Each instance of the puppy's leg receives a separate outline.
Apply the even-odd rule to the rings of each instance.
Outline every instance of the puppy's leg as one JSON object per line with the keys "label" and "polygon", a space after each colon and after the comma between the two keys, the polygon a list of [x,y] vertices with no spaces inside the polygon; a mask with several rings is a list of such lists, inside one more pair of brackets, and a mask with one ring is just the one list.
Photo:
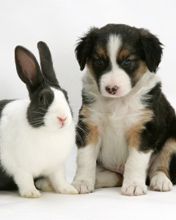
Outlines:
{"label": "puppy's leg", "polygon": [[40,192],[37,190],[34,184],[34,181],[32,175],[23,171],[20,171],[16,172],[16,173],[14,177],[15,183],[17,184],[19,191],[19,192],[22,197],[31,198],[37,198],[41,196]]}
{"label": "puppy's leg", "polygon": [[100,136],[98,127],[89,119],[89,115],[92,115],[87,107],[83,105],[80,112],[78,125],[77,126],[77,135],[76,140],[78,149],[77,162],[77,170],[76,175],[74,179],[73,184],[75,186],[79,193],[89,193],[93,191],[94,191],[95,185],[96,167],[96,163],[100,147]]}
{"label": "puppy's leg", "polygon": [[76,175],[74,179],[73,184],[80,194],[81,193],[89,193],[93,191],[94,191],[95,184],[96,166],[96,165],[98,146],[94,145],[89,145],[82,148],[78,149],[77,168],[77,170]]}
{"label": "puppy's leg", "polygon": [[122,187],[122,194],[130,196],[135,196],[142,195],[147,193],[147,187],[145,183],[146,179],[147,167],[148,169],[149,162],[151,155],[152,152],[146,152],[146,153],[139,151],[138,150],[134,148],[130,148],[129,151],[129,156],[125,165],[124,178],[124,179]]}
{"label": "puppy's leg", "polygon": [[169,176],[169,169],[171,156],[176,152],[176,141],[172,139],[169,139],[165,144],[161,152],[153,158],[151,166],[149,172],[150,183],[150,187],[152,190],[159,191],[168,191],[172,190],[173,186]]}
{"label": "puppy's leg", "polygon": [[118,186],[116,187],[122,186],[122,175],[118,174],[119,173],[112,172],[99,166],[97,166],[96,173],[96,180],[95,187],[96,189],[101,188],[110,187],[114,187]]}
{"label": "puppy's leg", "polygon": [[147,187],[145,183],[146,181],[147,172],[149,165],[150,158],[153,151],[151,150],[152,148],[150,145],[148,136],[148,132],[151,132],[146,130],[145,124],[153,119],[153,113],[150,109],[145,109],[141,114],[140,119],[137,124],[136,124],[127,131],[127,138],[129,151],[129,155],[126,162],[125,167],[124,174],[124,178],[122,186],[122,194],[132,196],[142,195],[147,193]]}
{"label": "puppy's leg", "polygon": [[64,165],[60,165],[56,171],[49,175],[49,179],[53,188],[54,188],[55,192],[65,194],[76,194],[78,193],[76,189],[70,184],[66,181],[65,174],[65,169]]}

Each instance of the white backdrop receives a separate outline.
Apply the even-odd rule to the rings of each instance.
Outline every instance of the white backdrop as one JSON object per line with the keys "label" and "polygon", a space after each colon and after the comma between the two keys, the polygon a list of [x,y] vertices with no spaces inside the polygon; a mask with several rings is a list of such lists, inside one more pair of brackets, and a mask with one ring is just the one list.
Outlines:
{"label": "white backdrop", "polygon": [[145,27],[158,36],[164,45],[164,54],[158,74],[162,77],[164,91],[175,106],[174,99],[176,92],[176,72],[175,68],[176,56],[175,58],[176,45],[175,41],[176,37],[176,27],[175,23],[176,17],[176,2],[173,0],[157,0],[153,1],[149,0],[144,1],[138,0],[90,0],[86,1],[82,0],[13,0],[0,1],[0,78],[0,99],[7,98],[21,98],[27,95],[25,88],[17,76],[14,61],[14,49],[17,44],[23,45],[31,50],[38,56],[38,52],[36,46],[37,42],[41,40],[46,41],[49,45],[51,49],[53,57],[55,69],[59,80],[61,84],[69,93],[74,112],[77,112],[80,104],[81,78],[82,74],[80,71],[74,55],[74,49],[77,41],[90,27],[95,26],[100,27],[108,23],[124,23],[140,27]]}
{"label": "white backdrop", "polygon": [[176,47],[175,38],[176,40],[176,27],[175,23],[176,17],[176,1],[172,0],[142,0],[89,0],[87,1],[81,0],[0,0],[0,78],[0,99],[17,98],[23,98],[27,96],[27,92],[24,85],[17,76],[14,60],[14,49],[16,45],[23,45],[29,49],[38,57],[37,42],[41,40],[47,42],[52,52],[55,69],[60,83],[68,92],[76,121],[77,119],[77,114],[81,104],[81,78],[83,74],[79,69],[74,52],[75,46],[78,40],[90,27],[94,26],[101,27],[108,23],[124,23],[149,29],[152,33],[156,34],[164,45],[164,55],[158,73],[162,79],[164,91],[171,103],[176,109],[176,72],[175,67],[176,59],[175,55]]}
{"label": "white backdrop", "polygon": [[[101,27],[108,23],[124,23],[149,29],[152,33],[156,34],[164,45],[164,55],[158,73],[162,79],[164,91],[174,107],[176,107],[176,72],[175,68],[176,62],[176,58],[175,54],[176,48],[176,0],[86,0],[7,0],[0,0],[0,99],[11,98],[22,98],[27,96],[26,88],[17,76],[14,61],[14,49],[16,45],[23,45],[29,49],[38,56],[38,52],[36,46],[37,42],[41,40],[46,41],[50,47],[53,57],[55,69],[60,83],[68,92],[74,112],[77,113],[81,103],[81,73],[74,55],[74,49],[78,38],[82,36],[90,27],[95,26]],[[129,207],[140,206],[140,214],[146,212],[148,217],[150,214],[148,211],[148,202],[153,201],[154,208],[152,209],[155,217],[163,218],[169,214],[172,215],[172,208],[164,215],[158,215],[161,209],[157,204],[160,199],[164,209],[161,208],[162,214],[165,210],[165,204],[172,204],[175,208],[174,194],[171,203],[170,197],[165,194],[161,194],[159,198],[157,194],[152,194],[151,197],[143,197],[138,200],[136,199],[131,200],[124,197],[118,197],[116,202],[117,191],[113,190],[110,194],[108,190],[103,197],[101,191],[94,195],[85,197],[79,197],[76,203],[69,200],[70,207],[66,205],[68,202],[67,197],[63,197],[65,210],[61,205],[63,214],[62,218],[69,215],[67,208],[73,207],[75,217],[76,218],[77,212],[81,219],[89,219],[89,218],[83,218],[87,212],[97,204],[99,208],[95,218],[106,219],[113,216],[117,218],[116,207],[119,198],[122,202],[120,206],[123,213],[123,208]],[[16,197],[8,197],[5,193],[4,197],[0,196],[0,204],[2,204],[0,215],[4,212],[6,217],[10,212],[8,207],[12,207],[13,212],[16,210],[16,216],[12,212],[12,216],[20,217],[21,205],[25,208],[23,212],[27,211],[31,213],[30,207],[36,208],[36,219],[40,212],[46,213],[48,209],[45,208],[45,199],[38,203],[31,202],[29,207],[27,202],[23,204],[21,199],[19,204],[8,206],[7,204],[15,203]],[[54,197],[50,198],[46,196],[48,199],[47,207],[50,207],[58,215],[57,211],[52,206],[56,207]],[[110,210],[103,214],[102,210],[107,208],[106,204],[107,200]],[[70,159],[69,169],[73,170],[73,164]],[[99,204],[94,201],[94,197],[99,198]],[[133,212],[131,208],[131,210],[136,220],[137,212]],[[4,208],[4,200],[8,211],[8,214]],[[81,213],[79,209],[81,205],[83,209]],[[104,207],[101,202],[104,197]],[[131,215],[129,210],[127,216]],[[57,203],[59,204],[59,197]]]}

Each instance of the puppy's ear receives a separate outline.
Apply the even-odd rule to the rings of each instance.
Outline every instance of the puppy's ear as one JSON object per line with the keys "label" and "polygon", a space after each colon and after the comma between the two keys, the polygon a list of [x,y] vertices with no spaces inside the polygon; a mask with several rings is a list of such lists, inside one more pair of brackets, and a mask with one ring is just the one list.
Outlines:
{"label": "puppy's ear", "polygon": [[162,54],[162,44],[156,36],[152,34],[147,30],[143,29],[140,29],[141,45],[142,43],[143,58],[145,61],[149,70],[152,72],[156,72],[158,66],[161,60]]}
{"label": "puppy's ear", "polygon": [[80,70],[83,70],[86,64],[87,60],[90,56],[95,42],[96,41],[98,29],[96,28],[91,28],[90,30],[84,37],[80,38],[80,40],[77,45],[75,49],[76,57],[80,66]]}

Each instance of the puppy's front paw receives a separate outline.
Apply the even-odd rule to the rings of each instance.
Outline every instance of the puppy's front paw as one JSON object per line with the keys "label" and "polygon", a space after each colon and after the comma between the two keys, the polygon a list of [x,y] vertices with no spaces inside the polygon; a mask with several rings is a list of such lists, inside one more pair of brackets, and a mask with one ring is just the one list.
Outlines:
{"label": "puppy's front paw", "polygon": [[157,191],[161,191],[165,192],[167,191],[171,191],[173,187],[173,185],[171,181],[169,179],[164,173],[160,172],[159,172],[154,176],[153,176],[151,180],[150,185],[151,190]]}
{"label": "puppy's front paw", "polygon": [[41,197],[41,195],[40,191],[36,189],[31,189],[33,190],[19,190],[19,192],[22,197],[29,198],[37,198]]}
{"label": "puppy's front paw", "polygon": [[74,187],[78,190],[78,193],[83,194],[90,193],[94,191],[94,185],[91,181],[85,180],[78,180],[73,182]]}
{"label": "puppy's front paw", "polygon": [[74,188],[75,187],[69,184],[67,184],[57,187],[56,193],[57,192],[63,194],[78,194],[78,191]]}
{"label": "puppy's front paw", "polygon": [[145,184],[137,183],[124,183],[122,187],[121,191],[123,195],[132,196],[136,196],[143,195],[147,193],[147,186]]}

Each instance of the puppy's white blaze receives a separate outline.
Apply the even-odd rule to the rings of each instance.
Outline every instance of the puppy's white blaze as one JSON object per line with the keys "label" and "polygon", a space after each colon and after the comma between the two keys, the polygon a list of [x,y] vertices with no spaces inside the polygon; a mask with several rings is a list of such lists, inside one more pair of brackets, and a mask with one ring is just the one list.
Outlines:
{"label": "puppy's white blaze", "polygon": [[[112,97],[120,97],[126,95],[131,89],[131,82],[129,77],[123,69],[119,67],[119,66],[117,63],[117,56],[122,44],[122,42],[120,36],[116,35],[111,35],[109,38],[108,44],[107,47],[110,60],[112,68],[111,71],[108,72],[101,77],[100,84],[100,89],[103,96]],[[119,88],[117,94],[113,95],[109,94],[106,90],[106,86],[118,86]]]}
{"label": "puppy's white blaze", "polygon": [[109,56],[112,64],[113,68],[115,68],[117,64],[116,61],[117,55],[121,47],[122,43],[121,39],[119,35],[110,35],[107,47]]}

